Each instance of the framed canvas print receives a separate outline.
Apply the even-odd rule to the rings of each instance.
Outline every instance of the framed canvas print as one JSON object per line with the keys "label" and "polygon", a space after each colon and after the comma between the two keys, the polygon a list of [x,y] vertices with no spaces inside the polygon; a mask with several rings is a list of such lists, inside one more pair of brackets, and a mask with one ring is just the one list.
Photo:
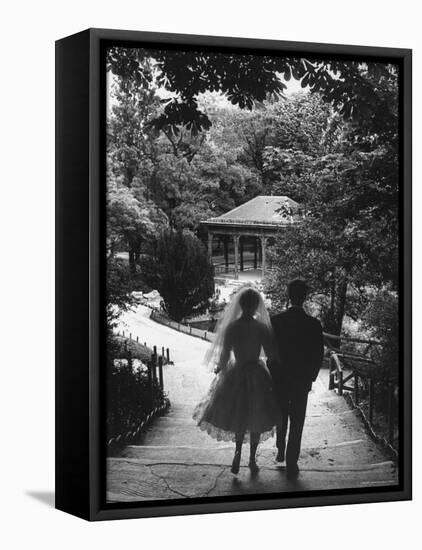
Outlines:
{"label": "framed canvas print", "polygon": [[94,520],[411,499],[411,50],[91,29],[56,42],[56,255],[57,259],[56,412],[56,507],[90,520]]}

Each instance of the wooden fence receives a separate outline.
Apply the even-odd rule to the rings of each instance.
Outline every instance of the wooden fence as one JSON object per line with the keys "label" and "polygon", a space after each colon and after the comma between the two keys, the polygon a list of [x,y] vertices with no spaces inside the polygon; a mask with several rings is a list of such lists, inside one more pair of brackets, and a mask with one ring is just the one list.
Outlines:
{"label": "wooden fence", "polygon": [[[329,358],[329,380],[328,389],[337,391],[338,395],[344,395],[359,412],[372,436],[384,444],[397,456],[397,452],[395,448],[395,430],[398,423],[397,413],[398,405],[397,400],[398,388],[397,381],[392,378],[383,376],[380,372],[380,366],[372,360],[369,354],[372,348],[381,345],[379,341],[341,337],[329,334],[324,334],[325,340],[331,342],[327,345]],[[381,434],[375,426],[375,413],[378,405],[385,410],[385,432]],[[362,348],[359,353],[340,349],[352,343],[358,344]],[[332,346],[336,340],[338,345]]]}
{"label": "wooden fence", "polygon": [[[137,440],[155,417],[163,414],[170,406],[170,401],[165,393],[164,378],[163,367],[164,363],[170,364],[170,352],[169,348],[161,347],[161,354],[157,351],[157,346],[153,345],[150,357],[146,360],[141,360],[146,367],[148,384],[147,401],[151,403],[151,408],[145,412],[145,416],[139,419],[136,426],[132,426],[132,428],[111,438],[107,442],[107,446],[110,451],[116,450]],[[134,340],[130,332],[127,337],[124,331],[116,334],[125,338],[123,346],[122,359],[126,360],[129,371],[133,371],[133,353],[129,346],[131,342],[139,343],[139,337]],[[157,391],[161,396],[157,403]],[[145,341],[144,346],[148,347]]]}
{"label": "wooden fence", "polygon": [[[135,340],[132,337],[132,333],[129,332],[127,335],[125,331],[120,332],[116,332],[117,336],[121,336],[125,339],[124,343],[125,351],[128,352],[128,342],[135,342],[144,346],[144,347],[152,350],[152,355],[156,357],[162,357],[163,361],[166,360],[170,364],[170,352],[169,348],[161,347],[161,356],[158,355],[157,350],[158,349],[156,345],[152,346],[153,347],[148,346],[146,342],[141,343],[138,335]],[[152,319],[152,314],[151,317]]]}
{"label": "wooden fence", "polygon": [[197,328],[170,320],[163,315],[156,311],[152,310],[150,318],[155,321],[161,324],[183,333],[211,342],[214,337],[214,333],[206,330],[197,329]]}

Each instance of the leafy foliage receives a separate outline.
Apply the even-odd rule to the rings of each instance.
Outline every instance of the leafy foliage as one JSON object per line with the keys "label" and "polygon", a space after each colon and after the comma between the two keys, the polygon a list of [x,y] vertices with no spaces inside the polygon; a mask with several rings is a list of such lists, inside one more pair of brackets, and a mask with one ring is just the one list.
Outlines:
{"label": "leafy foliage", "polygon": [[139,369],[134,369],[129,361],[116,360],[107,372],[106,388],[107,410],[106,428],[108,440],[121,434],[123,435],[132,430],[135,430],[139,425],[154,408],[163,404],[164,400],[163,392],[160,387],[155,381],[151,390],[146,371]]}
{"label": "leafy foliage", "polygon": [[[285,305],[284,287],[290,278],[300,276],[309,279],[327,330],[337,333],[341,330],[344,316],[359,318],[368,301],[368,288],[388,284],[398,288],[398,186],[397,67],[386,64],[179,51],[113,48],[108,53],[108,67],[113,76],[115,99],[111,108],[108,142],[109,176],[109,241],[111,253],[119,249],[128,249],[132,271],[156,288],[160,280],[150,272],[158,257],[150,244],[152,237],[169,227],[179,234],[187,230],[204,239],[200,221],[224,213],[259,194],[287,195],[301,204],[307,220],[293,231],[281,233],[272,251],[272,265],[276,267],[266,284],[275,304]],[[309,93],[284,98],[285,81],[296,78]],[[184,308],[179,303],[177,316]]]}
{"label": "leafy foliage", "polygon": [[188,232],[174,231],[166,231],[158,237],[154,243],[152,256],[142,263],[142,267],[145,279],[152,287],[157,289],[163,298],[165,309],[172,319],[179,321],[194,311],[202,311],[206,308],[214,292],[213,265],[209,262],[205,248],[198,238]]}
{"label": "leafy foliage", "polygon": [[366,326],[375,338],[379,340],[382,346],[373,350],[373,358],[378,365],[382,366],[385,378],[397,381],[399,361],[399,330],[398,299],[397,294],[386,288],[377,292],[364,311],[363,318]]}
{"label": "leafy foliage", "polygon": [[[154,69],[158,74],[157,83],[175,95],[167,101],[163,112],[153,121],[156,128],[171,128],[176,134],[179,125],[185,125],[194,133],[209,129],[211,122],[208,116],[198,108],[198,95],[206,91],[221,91],[232,104],[251,110],[257,102],[263,102],[266,98],[281,96],[286,86],[280,75],[287,81],[293,78],[301,81],[302,87],[321,94],[324,100],[329,103],[346,119],[358,124],[362,134],[390,131],[385,127],[385,120],[397,119],[397,111],[391,108],[392,99],[398,99],[390,85],[397,81],[397,66],[353,61],[322,60],[307,58],[295,58],[261,55],[241,55],[230,53],[207,53],[196,51],[134,49],[115,47],[108,50],[108,67],[114,74],[134,82],[140,87],[149,87],[154,77],[154,71],[144,65],[145,59],[155,59]],[[391,125],[394,134],[394,120]]]}
{"label": "leafy foliage", "polygon": [[141,197],[136,198],[131,191],[127,187],[121,186],[111,187],[107,195],[107,236],[109,249],[112,253],[120,246],[129,251],[129,259],[132,269],[134,269],[134,255],[139,255],[143,244],[149,240],[155,233],[167,225],[167,219],[164,213],[156,207],[152,201],[147,201]]}
{"label": "leafy foliage", "polygon": [[365,290],[368,285],[381,286],[385,281],[397,286],[398,268],[397,214],[394,199],[397,189],[388,192],[373,178],[374,156],[356,152],[347,156],[343,154],[329,155],[310,161],[309,185],[301,185],[300,190],[304,194],[302,202],[308,214],[301,225],[289,231],[281,231],[272,253],[275,269],[268,284],[268,290],[279,303],[285,301],[283,282],[299,277],[306,279],[310,284],[320,304],[326,330],[337,334],[341,332],[343,318],[346,313],[354,319],[359,313],[359,300],[363,308],[366,302]]}
{"label": "leafy foliage", "polygon": [[106,309],[107,323],[110,329],[114,327],[118,318],[123,311],[127,311],[133,307],[137,302],[132,293],[133,289],[133,281],[129,266],[123,261],[110,255],[107,259]]}
{"label": "leafy foliage", "polygon": [[127,356],[130,351],[132,359],[136,359],[146,364],[151,358],[153,354],[153,350],[146,346],[132,339],[117,335],[113,334],[113,345],[112,343],[114,357],[119,358],[127,357]]}
{"label": "leafy foliage", "polygon": [[[379,287],[388,282],[397,289],[398,281],[398,184],[397,127],[394,135],[391,120],[385,124],[383,132],[362,139],[354,125],[340,121],[335,114],[326,116],[326,124],[320,127],[320,140],[315,132],[316,125],[309,116],[301,123],[308,124],[318,145],[315,149],[285,142],[285,147],[266,147],[264,166],[275,193],[287,195],[301,203],[306,213],[306,220],[293,231],[281,232],[273,251],[273,258],[276,269],[268,283],[268,289],[277,304],[285,303],[284,284],[292,278],[303,277],[309,281],[320,307],[326,330],[339,335],[345,313],[357,319],[367,302],[367,287],[373,285]],[[389,97],[395,97],[393,89]]]}

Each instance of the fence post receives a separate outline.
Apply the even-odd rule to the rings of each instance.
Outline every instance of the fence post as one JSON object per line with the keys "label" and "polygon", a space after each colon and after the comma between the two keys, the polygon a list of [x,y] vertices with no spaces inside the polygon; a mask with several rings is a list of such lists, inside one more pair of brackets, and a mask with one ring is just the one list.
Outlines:
{"label": "fence post", "polygon": [[340,369],[340,371],[338,374],[338,393],[341,397],[343,394],[343,373]]}
{"label": "fence post", "polygon": [[156,370],[157,364],[157,355],[155,352],[152,357],[152,372],[154,384],[157,380],[157,374]]}
{"label": "fence post", "polygon": [[354,376],[354,396],[355,404],[358,405],[359,395],[359,377],[356,373]]}
{"label": "fence post", "polygon": [[152,366],[152,362],[151,360],[147,362],[148,376],[148,384],[151,397],[151,405],[153,401],[153,385]]}
{"label": "fence post", "polygon": [[162,350],[161,356],[164,358],[165,354],[165,349],[163,345]]}
{"label": "fence post", "polygon": [[133,364],[132,357],[132,353],[129,349],[128,354],[128,367],[129,367],[132,372],[133,370]]}
{"label": "fence post", "polygon": [[136,337],[136,342],[139,343],[139,336]]}
{"label": "fence post", "polygon": [[129,340],[132,340],[132,333],[129,333]]}
{"label": "fence post", "polygon": [[335,388],[334,377],[334,369],[332,368],[333,366],[333,359],[332,355],[330,355],[329,362],[329,384],[328,388],[329,390],[333,390]]}
{"label": "fence post", "polygon": [[167,360],[168,364],[170,361],[170,353],[169,348],[166,349]]}
{"label": "fence post", "polygon": [[393,443],[394,435],[394,402],[393,404],[394,396],[394,388],[392,383],[390,381],[388,388],[388,440],[391,445]]}
{"label": "fence post", "polygon": [[369,421],[372,426],[373,420],[374,400],[374,381],[372,377],[371,377],[369,381]]}
{"label": "fence post", "polygon": [[158,359],[159,380],[160,387],[163,391],[164,386],[163,381],[163,356],[160,356]]}

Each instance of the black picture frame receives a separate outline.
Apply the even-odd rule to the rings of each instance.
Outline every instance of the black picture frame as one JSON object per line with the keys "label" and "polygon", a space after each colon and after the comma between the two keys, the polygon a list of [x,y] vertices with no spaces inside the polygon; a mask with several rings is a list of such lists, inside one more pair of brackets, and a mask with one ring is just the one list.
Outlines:
{"label": "black picture frame", "polygon": [[[411,341],[411,87],[412,59],[411,50],[388,48],[173,34],[97,29],[89,29],[56,42],[56,508],[88,520],[99,520],[206,513],[405,500],[412,499]],[[104,170],[105,80],[104,47],[113,44],[174,48],[203,48],[244,52],[277,53],[371,60],[397,63],[400,67],[401,161],[401,230],[400,234],[401,338],[402,379],[400,384],[402,409],[400,416],[401,439],[399,484],[397,488],[385,487],[361,490],[317,491],[279,496],[272,495],[208,499],[204,501],[187,500],[111,505],[105,503],[105,454],[102,419],[104,403],[101,376],[101,361],[104,355],[104,238],[105,174]]]}

